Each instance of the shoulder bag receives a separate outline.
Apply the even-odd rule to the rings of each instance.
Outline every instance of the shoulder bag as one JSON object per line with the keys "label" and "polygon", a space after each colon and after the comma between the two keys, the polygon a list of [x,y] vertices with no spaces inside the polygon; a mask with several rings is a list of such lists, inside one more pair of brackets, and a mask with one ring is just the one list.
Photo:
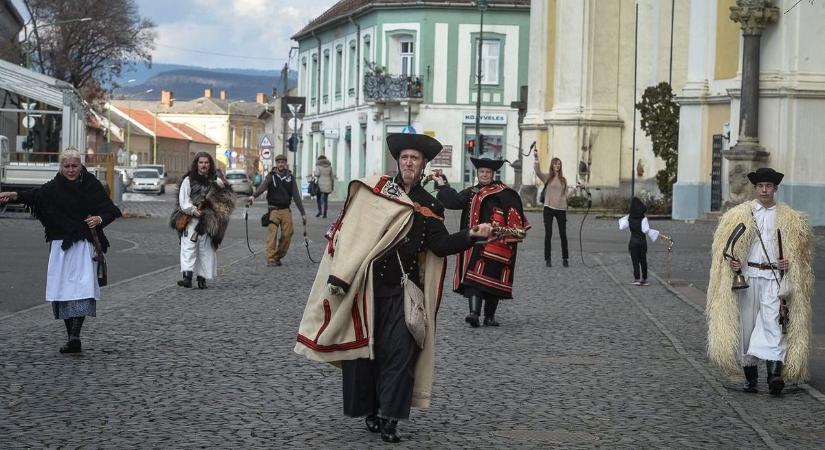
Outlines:
{"label": "shoulder bag", "polygon": [[400,267],[403,274],[401,283],[404,289],[404,305],[405,321],[408,329],[419,347],[423,349],[426,338],[428,325],[423,291],[412,281],[404,270],[402,262],[400,258],[400,254],[396,251]]}

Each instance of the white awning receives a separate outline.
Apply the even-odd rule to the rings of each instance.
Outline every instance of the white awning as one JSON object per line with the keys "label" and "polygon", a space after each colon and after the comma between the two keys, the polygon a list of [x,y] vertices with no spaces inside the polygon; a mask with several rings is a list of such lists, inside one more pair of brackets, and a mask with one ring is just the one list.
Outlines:
{"label": "white awning", "polygon": [[56,109],[62,113],[62,137],[61,147],[72,145],[83,151],[86,145],[86,127],[84,103],[76,90],[68,83],[33,71],[16,65],[7,61],[0,60],[0,89],[40,102]]}

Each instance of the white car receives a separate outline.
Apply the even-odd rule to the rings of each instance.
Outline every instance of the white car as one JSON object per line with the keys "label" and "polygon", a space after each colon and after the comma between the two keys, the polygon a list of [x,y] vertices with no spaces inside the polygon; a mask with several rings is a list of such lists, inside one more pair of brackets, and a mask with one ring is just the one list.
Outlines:
{"label": "white car", "polygon": [[233,192],[238,193],[242,193],[250,196],[253,192],[252,183],[244,170],[228,170],[225,175],[226,178]]}
{"label": "white car", "polygon": [[137,193],[154,193],[160,196],[163,192],[163,180],[157,170],[153,169],[137,169],[133,172],[131,186],[131,191]]}

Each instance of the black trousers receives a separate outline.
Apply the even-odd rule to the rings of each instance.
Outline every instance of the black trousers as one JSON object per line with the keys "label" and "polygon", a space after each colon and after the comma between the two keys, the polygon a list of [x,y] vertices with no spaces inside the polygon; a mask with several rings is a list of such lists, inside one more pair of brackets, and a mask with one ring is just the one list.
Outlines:
{"label": "black trousers", "polygon": [[551,258],[551,242],[553,233],[552,228],[554,218],[558,221],[559,236],[561,241],[562,257],[564,259],[568,259],[569,255],[568,250],[568,243],[566,229],[566,210],[560,210],[547,207],[543,207],[543,215],[545,230],[544,259],[548,262]]}
{"label": "black trousers", "polygon": [[376,297],[374,308],[374,360],[364,358],[342,362],[343,398],[344,415],[357,417],[375,414],[387,419],[409,419],[415,378],[415,367],[420,351],[414,339],[407,328],[404,316],[403,293],[387,297]]}
{"label": "black trousers", "polygon": [[[629,244],[629,250],[633,267],[634,279],[637,280],[647,280],[648,274],[648,268],[646,256],[647,248],[647,241],[642,241],[640,242],[632,239]],[[640,276],[640,269],[641,271],[641,279]]]}

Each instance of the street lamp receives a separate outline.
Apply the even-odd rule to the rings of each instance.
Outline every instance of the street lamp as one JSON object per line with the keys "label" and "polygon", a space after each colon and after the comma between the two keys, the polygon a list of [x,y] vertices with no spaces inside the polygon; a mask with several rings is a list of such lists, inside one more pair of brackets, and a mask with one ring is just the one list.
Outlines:
{"label": "street lamp", "polygon": [[[481,92],[482,80],[482,60],[483,38],[483,22],[484,12],[488,6],[488,0],[478,0],[477,5],[480,12],[480,22],[478,46],[477,57],[477,75],[476,77],[477,85],[476,113],[475,118],[475,138],[478,143],[481,144],[480,131]],[[481,152],[481,145],[476,145],[473,150],[474,156],[478,157]]]}

